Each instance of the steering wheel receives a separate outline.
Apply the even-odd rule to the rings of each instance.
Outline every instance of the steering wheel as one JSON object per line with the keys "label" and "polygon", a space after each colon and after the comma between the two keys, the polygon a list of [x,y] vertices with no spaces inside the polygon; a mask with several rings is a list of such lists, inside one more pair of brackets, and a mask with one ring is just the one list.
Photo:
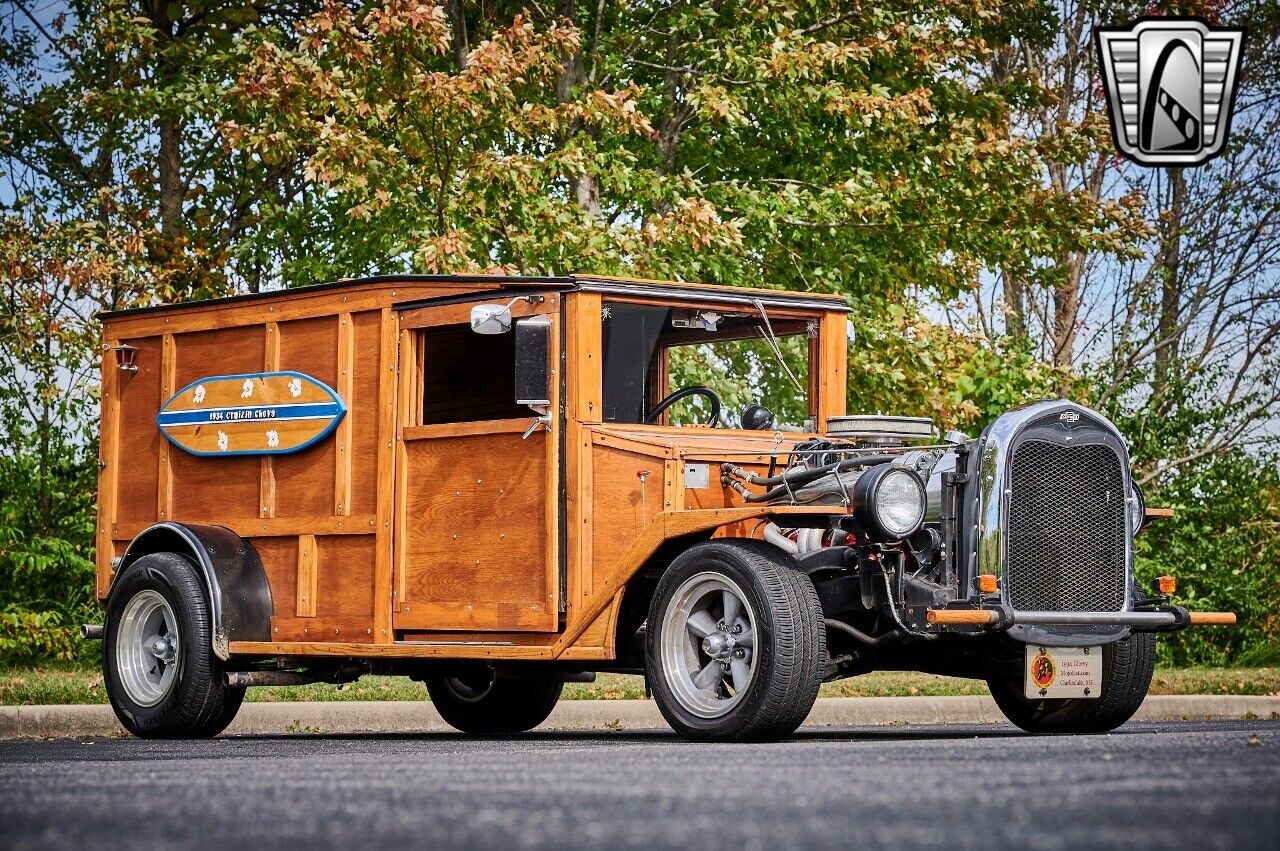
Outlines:
{"label": "steering wheel", "polygon": [[721,401],[717,394],[708,387],[697,385],[682,388],[668,395],[652,409],[644,419],[644,423],[655,423],[661,415],[665,411],[677,402],[690,396],[699,395],[709,400],[711,409],[706,424],[713,426],[719,426],[721,406]]}

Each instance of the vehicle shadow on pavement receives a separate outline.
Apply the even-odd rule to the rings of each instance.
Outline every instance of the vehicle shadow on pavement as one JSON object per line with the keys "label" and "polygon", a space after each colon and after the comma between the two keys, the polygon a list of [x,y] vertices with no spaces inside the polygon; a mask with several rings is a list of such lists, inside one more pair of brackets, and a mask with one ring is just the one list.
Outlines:
{"label": "vehicle shadow on pavement", "polygon": [[[338,733],[315,731],[281,734],[249,734],[222,736],[227,740],[250,741],[348,740],[357,741],[509,742],[588,743],[612,742],[625,743],[675,743],[684,741],[671,730],[654,729],[650,730],[545,730],[516,735],[476,737],[449,731]],[[968,727],[866,727],[801,729],[778,744],[802,742],[841,741],[940,741],[960,739],[991,739],[1024,737],[1029,735],[1013,727],[987,725]]]}

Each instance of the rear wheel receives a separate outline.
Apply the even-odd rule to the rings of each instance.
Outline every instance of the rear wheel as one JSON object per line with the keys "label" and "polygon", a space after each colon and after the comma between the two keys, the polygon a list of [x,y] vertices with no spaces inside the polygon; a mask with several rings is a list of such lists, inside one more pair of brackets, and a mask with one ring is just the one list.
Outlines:
{"label": "rear wheel", "polygon": [[244,697],[244,689],[226,687],[224,670],[212,652],[212,625],[203,580],[189,561],[174,553],[156,553],[141,557],[116,580],[108,604],[103,644],[103,674],[107,695],[118,719],[128,731],[142,738],[203,738],[217,735],[232,721]]}
{"label": "rear wheel", "polygon": [[810,579],[796,569],[790,556],[762,541],[713,541],[697,545],[678,557],[660,580],[651,605],[646,636],[646,672],[659,709],[674,729],[687,738],[700,741],[769,741],[790,735],[803,721],[815,702],[827,660],[821,605]]}
{"label": "rear wheel", "polygon": [[425,681],[434,706],[446,722],[462,732],[472,735],[497,735],[523,733],[535,728],[549,717],[563,691],[563,681],[537,678],[495,678],[490,670],[459,677],[431,677]]}
{"label": "rear wheel", "polygon": [[1103,684],[1101,697],[1094,699],[1030,699],[1025,697],[1022,679],[1005,677],[988,681],[991,693],[1000,709],[1011,722],[1026,731],[1038,734],[1083,734],[1108,732],[1122,725],[1134,715],[1147,695],[1154,669],[1155,657],[1155,636],[1151,633],[1137,633],[1126,639],[1103,647]]}

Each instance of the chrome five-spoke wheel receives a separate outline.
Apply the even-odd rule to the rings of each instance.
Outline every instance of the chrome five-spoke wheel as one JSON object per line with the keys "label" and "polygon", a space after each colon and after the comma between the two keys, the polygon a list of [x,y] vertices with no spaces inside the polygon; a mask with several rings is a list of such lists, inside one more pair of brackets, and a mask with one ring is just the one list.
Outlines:
{"label": "chrome five-spoke wheel", "polygon": [[663,622],[662,663],[674,696],[685,709],[701,718],[718,718],[729,712],[746,694],[756,670],[754,648],[756,620],[743,590],[728,577],[703,571],[685,580],[673,595]]}
{"label": "chrome five-spoke wheel", "polygon": [[790,555],[762,540],[716,539],[693,545],[671,562],[655,587],[647,621],[645,661],[648,684],[663,715],[678,733],[698,741],[767,741],[791,734],[813,706],[827,662],[822,612],[815,588]]}
{"label": "chrome five-spoke wheel", "polygon": [[102,645],[104,686],[118,721],[132,734],[145,738],[207,737],[216,735],[230,724],[244,699],[245,688],[228,686],[223,666],[214,654],[212,621],[204,580],[192,561],[174,552],[147,553],[122,569],[113,581],[106,608],[105,634]]}
{"label": "chrome five-spoke wheel", "polygon": [[135,594],[125,607],[116,636],[116,662],[121,683],[130,698],[140,706],[149,707],[158,704],[172,687],[177,674],[180,643],[176,618],[172,608],[162,595],[151,589]]}

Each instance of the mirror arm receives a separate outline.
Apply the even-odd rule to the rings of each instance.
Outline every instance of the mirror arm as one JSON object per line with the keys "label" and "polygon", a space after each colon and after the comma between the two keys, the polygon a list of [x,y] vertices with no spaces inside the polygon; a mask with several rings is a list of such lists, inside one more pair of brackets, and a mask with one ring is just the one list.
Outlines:
{"label": "mirror arm", "polygon": [[549,409],[544,406],[538,406],[530,405],[537,415],[524,432],[521,439],[526,440],[535,433],[540,425],[550,430],[551,419]]}

